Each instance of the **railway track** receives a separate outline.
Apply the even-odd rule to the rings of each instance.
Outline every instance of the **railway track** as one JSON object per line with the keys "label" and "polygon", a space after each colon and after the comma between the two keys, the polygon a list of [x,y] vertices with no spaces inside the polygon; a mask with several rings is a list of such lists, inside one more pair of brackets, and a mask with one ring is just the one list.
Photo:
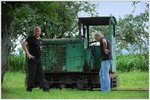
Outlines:
{"label": "railway track", "polygon": [[[149,89],[113,89],[110,91],[149,91]],[[93,91],[102,91],[100,90],[90,90]]]}
{"label": "railway track", "polygon": [[110,90],[113,91],[149,91],[149,89],[112,89],[114,90]]}

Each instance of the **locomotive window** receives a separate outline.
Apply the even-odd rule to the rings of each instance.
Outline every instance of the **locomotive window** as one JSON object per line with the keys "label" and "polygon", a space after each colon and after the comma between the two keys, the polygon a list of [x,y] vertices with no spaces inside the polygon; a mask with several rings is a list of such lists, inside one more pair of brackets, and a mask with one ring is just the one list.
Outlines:
{"label": "locomotive window", "polygon": [[80,27],[81,31],[81,36],[84,37],[84,35],[83,24],[81,24],[81,29]]}
{"label": "locomotive window", "polygon": [[83,24],[81,24],[81,35],[82,37],[87,38],[87,29],[85,25]]}
{"label": "locomotive window", "polygon": [[90,38],[89,42],[95,41],[94,36],[95,32],[101,32],[104,36],[105,37],[109,38],[109,26],[107,24],[106,26],[102,25],[100,26],[90,26],[89,29],[89,40]]}

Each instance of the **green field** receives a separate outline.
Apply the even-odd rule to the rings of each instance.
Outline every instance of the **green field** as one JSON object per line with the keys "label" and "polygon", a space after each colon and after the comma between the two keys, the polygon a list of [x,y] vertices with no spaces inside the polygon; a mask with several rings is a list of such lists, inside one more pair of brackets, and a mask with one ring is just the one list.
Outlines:
{"label": "green field", "polygon": [[[149,66],[149,64],[148,53],[147,55],[143,54],[137,54],[132,53],[128,54],[120,54],[116,56],[116,64],[117,68],[116,66],[117,70],[116,68],[117,71],[125,72],[136,71],[140,70],[141,71],[148,71],[149,69],[148,70]],[[17,55],[19,54],[9,54],[7,67],[6,70],[9,71],[20,71],[25,72],[26,67],[25,62],[25,55],[23,54]]]}
{"label": "green field", "polygon": [[[113,91],[105,93],[104,93],[100,91],[90,91],[71,89],[61,89],[63,90],[57,89],[51,89],[49,93],[46,93],[41,90],[42,89],[37,88],[33,89],[33,92],[26,92],[26,90],[24,84],[25,73],[17,72],[9,72],[7,71],[4,78],[4,82],[2,85],[2,98],[4,99],[9,98],[25,99],[23,98],[34,99],[41,99],[39,98],[48,99],[69,99],[75,98],[73,99],[99,99],[103,98],[122,99],[126,99],[124,98],[133,99],[131,98],[138,99],[148,99],[149,97],[149,92],[147,91]],[[120,87],[116,89],[140,89],[140,88],[144,89],[149,87],[149,73],[147,72],[129,72],[123,73],[119,72],[121,73],[116,73],[120,78]]]}

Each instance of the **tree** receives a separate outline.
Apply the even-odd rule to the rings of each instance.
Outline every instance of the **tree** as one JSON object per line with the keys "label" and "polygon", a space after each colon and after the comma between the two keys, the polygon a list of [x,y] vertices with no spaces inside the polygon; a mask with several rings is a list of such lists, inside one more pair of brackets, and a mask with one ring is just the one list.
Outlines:
{"label": "tree", "polygon": [[6,5],[6,2],[2,2],[2,62],[1,77],[1,83],[3,82],[3,78],[5,71],[7,63],[8,57],[11,47],[12,43],[10,39],[10,37],[11,33],[10,28],[12,21],[13,17],[12,19],[12,13],[14,9],[13,5],[14,6],[16,6],[16,8],[19,8],[20,6],[19,7],[17,3],[13,4],[12,2],[8,2]]}
{"label": "tree", "polygon": [[[17,9],[14,13],[15,18],[14,19],[11,26],[11,30],[14,35],[12,37],[11,35],[11,40],[16,41],[16,37],[17,38],[21,35],[22,38],[20,42],[29,36],[33,34],[33,28],[39,24],[42,29],[42,37],[45,38],[57,38],[68,37],[72,37],[77,36],[78,30],[78,23],[77,25],[78,19],[78,13],[81,11],[89,12],[92,16],[97,15],[95,8],[96,5],[91,4],[87,2],[50,2],[39,3],[34,3],[30,2],[30,6],[29,3],[24,5],[24,6],[19,9]],[[54,9],[55,13],[53,16],[51,13],[52,19],[50,16],[46,16],[43,14],[39,14],[39,12],[43,12],[38,8],[33,6],[37,5],[42,6],[46,6],[46,4],[51,4],[52,7]],[[21,16],[19,15],[27,15],[22,18],[18,17]],[[46,9],[51,9],[49,8],[43,8]],[[21,11],[25,11],[25,13],[23,12]],[[54,6],[54,5],[58,5],[56,6]]]}
{"label": "tree", "polygon": [[59,5],[58,9],[57,9],[59,24],[60,22],[61,31],[60,29],[61,33],[62,34],[59,34],[63,36],[56,35],[59,37],[67,37],[65,36],[72,37],[76,37],[78,32],[78,14],[80,11],[84,11],[88,13],[92,16],[96,16],[97,14],[95,10],[95,7],[98,5],[91,4],[87,2],[61,2]]}
{"label": "tree", "polygon": [[[145,12],[140,14],[141,15],[133,16],[133,13],[134,11],[130,14],[124,16],[124,18],[122,18],[120,17],[118,22],[117,22],[116,39],[118,41],[116,41],[118,45],[117,45],[119,49],[119,51],[123,49],[124,48],[128,50],[128,51],[135,52],[136,50],[140,50],[140,53],[144,52],[146,55],[148,52],[148,41],[149,43],[148,36],[148,17],[149,19],[148,15],[149,17],[148,7],[146,3],[147,9],[146,7]],[[129,49],[129,44],[132,47],[130,48]]]}
{"label": "tree", "polygon": [[2,58],[3,56],[2,63],[2,71],[1,75],[2,79],[1,83],[3,82],[3,78],[5,71],[7,63],[9,53],[12,46],[12,42],[10,41],[16,41],[19,37],[20,36],[22,37],[21,41],[23,40],[32,34],[33,34],[33,28],[38,25],[42,28],[42,36],[45,38],[63,37],[67,36],[67,32],[71,37],[73,35],[71,34],[76,34],[78,26],[77,25],[77,14],[82,10],[86,11],[84,12],[89,12],[93,17],[94,15],[95,9],[95,5],[91,5],[90,3],[86,2],[2,2]]}
{"label": "tree", "polygon": [[22,48],[18,48],[19,55],[23,55],[24,53],[23,49]]}
{"label": "tree", "polygon": [[[149,5],[147,4],[145,4],[147,8],[144,10],[146,11],[138,15],[134,16],[133,15],[134,11],[136,7],[135,7],[134,8],[131,14],[128,14],[123,17],[125,18],[121,18],[121,17],[117,20],[116,31],[116,42],[117,52],[120,53],[122,49],[125,49],[132,53],[133,53],[138,50],[142,53],[148,54],[148,45],[149,41],[148,36],[148,28],[149,14],[148,9],[149,11]],[[90,28],[90,38],[92,42],[93,38],[92,40],[93,33],[96,31],[99,31],[105,35],[103,36],[109,37],[109,30],[108,26],[95,26]],[[137,3],[141,3],[139,2],[133,2],[133,6],[137,6],[136,5]]]}
{"label": "tree", "polygon": [[[41,8],[42,9],[38,10],[42,17],[43,15],[44,17],[44,14],[48,15],[52,15],[49,13],[44,11],[48,11],[46,10],[51,8],[52,7],[47,4],[48,6],[45,7],[46,3],[41,2],[39,5],[34,4],[35,3],[25,2],[2,2],[2,58],[3,56],[2,61],[1,80],[2,78],[1,83],[3,82],[3,78],[7,64],[8,58],[9,53],[12,45],[11,38],[13,38],[17,39],[19,35],[23,35],[24,34],[23,32],[16,34],[15,30],[14,32],[11,31],[11,27],[12,23],[15,19],[15,18],[19,19],[23,21],[23,19],[26,19],[29,14],[27,10],[25,9],[20,12],[18,16],[15,16],[16,13],[15,12],[23,7],[26,7],[26,4],[30,5],[32,4],[34,5],[32,5],[34,9],[41,7]],[[51,11],[52,14],[55,14],[55,11]],[[54,10],[54,8],[51,9]],[[52,19],[54,17],[53,15]],[[43,9],[46,8],[48,9]]]}

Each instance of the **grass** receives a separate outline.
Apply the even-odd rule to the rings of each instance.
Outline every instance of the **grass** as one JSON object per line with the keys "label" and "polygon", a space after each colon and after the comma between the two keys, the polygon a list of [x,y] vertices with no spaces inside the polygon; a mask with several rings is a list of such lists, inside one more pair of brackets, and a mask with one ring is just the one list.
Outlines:
{"label": "grass", "polygon": [[[105,93],[98,91],[87,91],[72,89],[61,89],[63,90],[57,89],[50,89],[52,90],[48,93],[43,92],[42,90],[38,88],[34,88],[33,91],[34,92],[26,92],[25,88],[24,83],[25,74],[20,72],[6,72],[4,79],[4,83],[2,85],[2,98],[4,99],[8,98],[19,99],[17,98],[22,99],[26,98],[27,99],[41,99],[39,98],[46,99],[73,99],[71,98],[78,99],[102,99],[106,98],[117,99],[147,99],[150,97],[148,96],[149,92],[147,91],[142,92],[140,91],[113,91]],[[116,73],[120,78],[120,85],[119,89],[129,89],[148,88],[149,86],[148,79],[148,72],[128,72],[124,73]]]}
{"label": "grass", "polygon": [[150,55],[146,54],[142,53],[144,54],[137,54],[131,53],[129,54],[120,54],[116,56],[116,65],[117,71],[127,72],[135,70],[135,71],[139,70],[144,71],[148,71],[149,65],[149,57],[148,56]]}
{"label": "grass", "polygon": [[120,77],[120,86],[116,89],[140,89],[149,88],[149,73],[148,72],[144,72],[137,71],[133,72],[122,72],[124,73],[118,72],[120,73],[116,72],[115,75]]}

